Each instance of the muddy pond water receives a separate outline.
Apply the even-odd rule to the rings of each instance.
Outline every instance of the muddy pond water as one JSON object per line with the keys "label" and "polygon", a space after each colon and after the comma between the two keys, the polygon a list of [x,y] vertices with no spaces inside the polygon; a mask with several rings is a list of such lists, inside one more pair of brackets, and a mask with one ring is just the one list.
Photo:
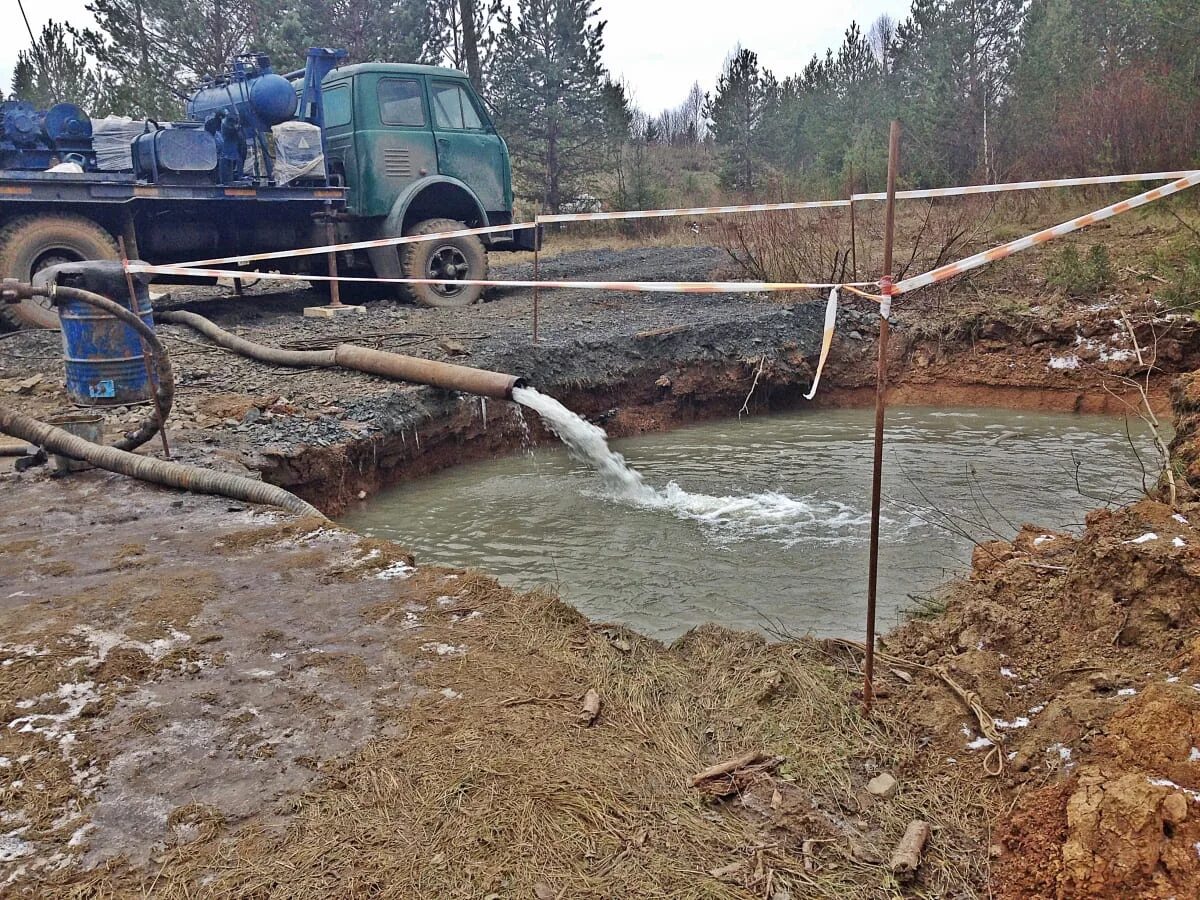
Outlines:
{"label": "muddy pond water", "polygon": [[[421,562],[480,568],[515,588],[556,587],[563,599],[596,620],[623,622],[652,637],[668,640],[709,621],[770,634],[860,637],[865,610],[872,410],[832,410],[744,418],[611,442],[652,489],[643,496],[629,497],[604,486],[591,469],[554,445],[493,461],[469,464],[387,491],[344,518],[350,528],[403,543]],[[880,627],[888,627],[969,564],[974,542],[1012,535],[1024,521],[1059,529],[1076,529],[1089,509],[1134,500],[1156,468],[1152,444],[1137,419],[979,409],[908,408],[889,410],[885,465],[880,590]]]}

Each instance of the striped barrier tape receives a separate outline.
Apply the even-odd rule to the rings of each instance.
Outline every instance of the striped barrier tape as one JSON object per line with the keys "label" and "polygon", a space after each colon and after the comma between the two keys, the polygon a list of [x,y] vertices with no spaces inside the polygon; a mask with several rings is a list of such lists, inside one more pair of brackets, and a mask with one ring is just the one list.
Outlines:
{"label": "striped barrier tape", "polygon": [[[309,255],[322,255],[335,252],[399,245],[474,235],[490,234],[536,228],[535,222],[527,222],[465,229],[431,234],[402,236],[304,248],[184,262],[172,264],[175,268],[207,267],[225,265],[242,265],[252,262]],[[242,275],[261,273],[243,272]]]}
{"label": "striped barrier tape", "polygon": [[599,221],[651,218],[732,214],[826,208],[848,207],[851,201],[843,199],[834,200],[805,201],[765,204],[643,210],[590,213],[537,215],[536,220],[538,224],[572,222]]}
{"label": "striped barrier tape", "polygon": [[[1065,187],[1155,181],[1173,181],[1193,174],[1189,171],[1150,173],[1070,178],[1046,180],[962,186],[946,188],[897,191],[896,199],[912,199],[935,198]],[[851,200],[856,201],[886,201],[886,192],[853,194]]]}
{"label": "striped barrier tape", "polygon": [[839,296],[837,287],[832,287],[827,302],[821,347],[818,362],[810,389],[803,397],[807,400],[811,400],[815,397],[823,370],[830,351],[835,328]]}
{"label": "striped barrier tape", "polygon": [[[198,268],[181,265],[156,265],[129,263],[126,270],[132,273],[166,274],[210,278],[240,278],[253,277],[264,280],[319,282],[337,281],[342,282],[528,288],[570,289],[658,293],[756,293],[831,289],[846,286],[832,283],[720,282],[598,281],[505,280],[384,278],[260,272],[255,270]],[[876,282],[857,282],[854,287],[872,287]]]}
{"label": "striped barrier tape", "polygon": [[[174,263],[176,267],[197,268],[230,265],[246,265],[253,262],[400,245],[461,237],[502,233],[535,228],[546,223],[601,221],[730,214],[847,207],[856,201],[885,200],[885,193],[853,194],[851,199],[808,201],[781,203],[589,213],[540,215],[530,222],[469,228],[424,235],[409,235],[260,253]],[[905,191],[896,193],[897,200],[959,196],[1010,191],[1129,182],[1178,179],[1187,176],[1190,172],[1162,172],[1125,175],[1103,176]]]}
{"label": "striped barrier tape", "polygon": [[1060,224],[938,268],[918,276],[902,280],[892,288],[891,293],[897,295],[938,283],[979,267],[1008,257],[1014,254],[1126,212],[1188,189],[1200,183],[1200,170],[1188,173],[1171,183],[1157,187],[1131,198],[1111,205]]}

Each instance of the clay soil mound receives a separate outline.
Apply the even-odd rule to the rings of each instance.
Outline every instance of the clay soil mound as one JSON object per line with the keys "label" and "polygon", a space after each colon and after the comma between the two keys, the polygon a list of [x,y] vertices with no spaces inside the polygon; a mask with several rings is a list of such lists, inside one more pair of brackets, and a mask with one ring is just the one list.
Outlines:
{"label": "clay soil mound", "polygon": [[[951,589],[945,614],[931,622],[911,622],[889,640],[890,650],[945,668],[978,696],[996,718],[1007,768],[1002,785],[1012,794],[1012,807],[994,836],[992,882],[997,896],[1009,898],[1060,897],[1200,897],[1200,610],[1200,529],[1200,505],[1177,510],[1146,500],[1128,509],[1093,513],[1079,538],[1026,526],[1013,542],[996,541],[977,548],[972,576]],[[961,710],[929,694],[912,717],[937,735],[943,751],[955,755],[983,752]]]}

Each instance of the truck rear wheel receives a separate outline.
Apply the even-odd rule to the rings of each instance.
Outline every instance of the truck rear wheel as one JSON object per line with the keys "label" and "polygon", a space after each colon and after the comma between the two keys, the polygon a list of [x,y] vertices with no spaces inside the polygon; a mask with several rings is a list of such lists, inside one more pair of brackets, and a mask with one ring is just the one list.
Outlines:
{"label": "truck rear wheel", "polygon": [[[38,271],[61,263],[88,260],[116,260],[119,255],[116,243],[110,234],[98,224],[80,215],[26,215],[15,219],[0,229],[0,277],[29,282]],[[17,327],[57,328],[59,323],[57,311],[50,305],[48,298],[37,298],[16,304],[0,303],[0,318]]]}
{"label": "truck rear wheel", "polygon": [[[488,269],[487,250],[477,235],[432,240],[400,245],[400,260],[403,277],[425,279],[486,280]],[[451,285],[409,284],[401,286],[403,294],[414,302],[428,307],[466,307],[479,301],[483,288],[477,285]],[[430,219],[421,222],[409,230],[408,235],[425,235],[462,230],[467,227],[463,222],[446,219]]]}

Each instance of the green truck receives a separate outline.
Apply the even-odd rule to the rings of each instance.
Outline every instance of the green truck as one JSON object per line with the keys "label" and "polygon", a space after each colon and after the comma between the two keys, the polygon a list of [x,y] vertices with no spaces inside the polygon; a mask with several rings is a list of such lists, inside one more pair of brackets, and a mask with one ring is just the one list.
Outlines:
{"label": "green truck", "polygon": [[[385,63],[341,64],[345,53],[313,47],[304,70],[279,76],[261,53],[236,61],[230,72],[202,84],[187,104],[187,121],[172,124],[134,123],[142,132],[129,142],[128,165],[104,168],[105,147],[90,147],[75,135],[71,144],[58,146],[43,132],[34,170],[18,152],[0,153],[0,275],[26,281],[42,268],[69,260],[118,258],[117,238],[123,238],[129,255],[157,265],[327,245],[331,232],[337,244],[510,224],[514,221],[510,154],[465,74],[441,67]],[[540,237],[533,228],[340,252],[337,261],[340,276],[485,281],[489,251],[532,250]],[[392,293],[423,305],[460,307],[479,301],[482,291],[476,284],[371,285],[374,296]],[[28,302],[0,307],[14,325],[52,327],[57,322],[54,310]],[[329,273],[325,254],[272,258],[261,269],[320,275]]]}

